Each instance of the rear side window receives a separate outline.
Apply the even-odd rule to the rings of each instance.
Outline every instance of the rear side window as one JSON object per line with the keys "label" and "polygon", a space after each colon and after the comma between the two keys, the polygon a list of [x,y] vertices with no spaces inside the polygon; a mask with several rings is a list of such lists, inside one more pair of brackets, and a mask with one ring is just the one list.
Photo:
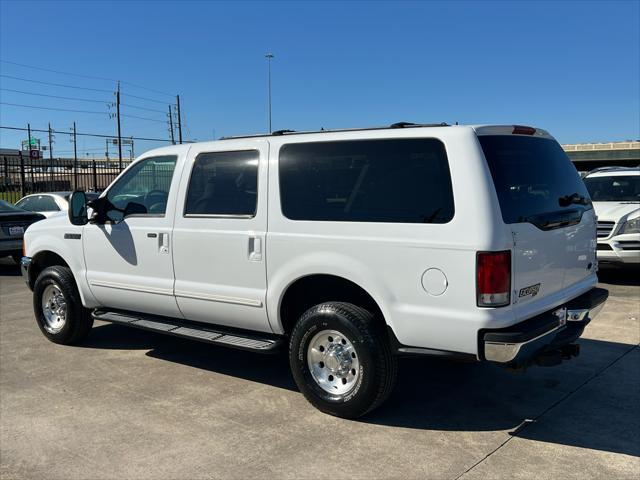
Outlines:
{"label": "rear side window", "polygon": [[259,152],[255,150],[248,151],[214,152],[200,154],[196,158],[189,183],[184,215],[218,215],[241,216],[254,216],[257,208],[257,187],[259,156]]}
{"label": "rear side window", "polygon": [[444,145],[437,139],[383,139],[379,140],[358,140],[289,144],[282,147],[279,159],[279,175],[282,212],[287,218],[295,220],[413,223],[445,223],[451,220],[454,214],[454,202],[449,167]]}
{"label": "rear side window", "polygon": [[[504,222],[508,224],[527,222],[536,224],[538,218],[543,218],[549,214],[569,211],[590,209],[589,195],[585,186],[576,169],[556,140],[516,135],[483,135],[478,137],[491,173],[499,201]],[[562,201],[573,196],[574,201]],[[585,204],[580,203],[579,198],[584,199]]]}

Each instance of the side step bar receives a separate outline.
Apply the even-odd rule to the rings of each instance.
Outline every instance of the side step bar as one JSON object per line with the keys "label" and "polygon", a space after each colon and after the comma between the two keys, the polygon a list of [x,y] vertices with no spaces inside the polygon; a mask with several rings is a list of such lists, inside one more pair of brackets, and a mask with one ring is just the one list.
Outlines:
{"label": "side step bar", "polygon": [[286,342],[280,337],[248,333],[227,332],[220,330],[216,330],[211,326],[169,318],[128,312],[115,311],[96,309],[91,313],[94,319],[170,335],[203,342],[215,345],[219,345],[262,353],[274,353]]}

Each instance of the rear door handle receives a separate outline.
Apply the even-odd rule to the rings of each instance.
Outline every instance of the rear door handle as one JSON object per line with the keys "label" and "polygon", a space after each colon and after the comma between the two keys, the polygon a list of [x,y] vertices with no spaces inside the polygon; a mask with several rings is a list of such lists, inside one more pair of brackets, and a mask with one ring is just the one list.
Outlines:
{"label": "rear door handle", "polygon": [[249,239],[248,257],[250,261],[262,261],[262,238],[257,236],[250,236]]}
{"label": "rear door handle", "polygon": [[169,252],[169,234],[167,233],[159,233],[158,236],[158,241],[159,253],[162,254],[168,254]]}

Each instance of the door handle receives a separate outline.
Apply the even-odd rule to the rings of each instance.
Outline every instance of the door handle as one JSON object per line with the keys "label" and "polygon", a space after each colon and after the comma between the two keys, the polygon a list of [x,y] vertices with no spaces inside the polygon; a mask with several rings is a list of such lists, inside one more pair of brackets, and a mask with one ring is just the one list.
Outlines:
{"label": "door handle", "polygon": [[167,233],[159,233],[158,236],[158,243],[159,253],[162,254],[168,254],[169,252],[169,234]]}
{"label": "door handle", "polygon": [[262,241],[261,237],[255,236],[250,236],[249,239],[249,253],[248,257],[250,261],[262,261]]}

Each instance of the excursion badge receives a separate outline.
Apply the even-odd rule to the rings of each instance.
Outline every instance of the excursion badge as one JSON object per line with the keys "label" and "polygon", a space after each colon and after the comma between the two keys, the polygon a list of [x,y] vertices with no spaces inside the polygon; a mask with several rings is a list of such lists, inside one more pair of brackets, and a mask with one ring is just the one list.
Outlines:
{"label": "excursion badge", "polygon": [[533,285],[525,287],[519,290],[519,295],[518,293],[519,298],[525,297],[528,296],[535,297],[539,292],[541,284],[539,283],[538,283]]}

